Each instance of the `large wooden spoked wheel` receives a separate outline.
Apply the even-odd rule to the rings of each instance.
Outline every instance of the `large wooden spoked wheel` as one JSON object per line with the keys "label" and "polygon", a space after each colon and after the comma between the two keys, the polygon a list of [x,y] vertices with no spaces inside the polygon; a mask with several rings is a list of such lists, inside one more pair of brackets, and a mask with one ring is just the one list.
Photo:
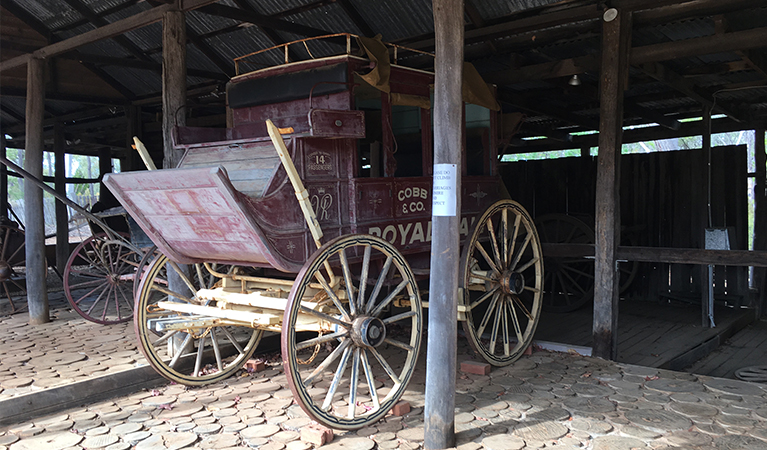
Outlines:
{"label": "large wooden spoked wheel", "polygon": [[[133,315],[135,271],[141,256],[119,241],[109,240],[104,234],[89,237],[78,245],[68,259],[64,272],[64,291],[71,306],[83,318],[101,324],[112,324],[130,321]],[[128,234],[120,234],[127,238]]]}
{"label": "large wooden spoked wheel", "polygon": [[16,312],[17,308],[14,302],[14,298],[18,300],[24,298],[26,295],[24,275],[15,270],[25,265],[25,236],[23,231],[16,226],[4,224],[0,226],[0,284],[2,284],[2,291],[0,295],[5,295],[10,304],[12,312]]}
{"label": "large wooden spoked wheel", "polygon": [[[573,311],[593,300],[594,292],[594,260],[581,257],[550,257],[544,256],[546,271],[544,279],[543,310],[548,312],[563,313]],[[551,214],[538,217],[535,223],[542,243],[569,244],[594,244],[595,235],[593,229],[584,222],[575,217],[564,214]]]}
{"label": "large wooden spoked wheel", "polygon": [[[402,395],[413,372],[420,348],[422,324],[422,308],[414,274],[404,258],[393,245],[379,238],[366,235],[347,235],[333,240],[322,246],[301,269],[290,293],[283,321],[282,336],[282,355],[288,382],[297,402],[310,417],[327,426],[340,429],[355,429],[377,421],[395,405]],[[332,265],[335,278],[331,281],[326,269],[326,263]]]}
{"label": "large wooden spoked wheel", "polygon": [[[134,326],[140,349],[151,366],[166,379],[185,385],[201,385],[222,380],[235,372],[252,356],[264,331],[241,326],[227,325],[225,321],[179,313],[158,307],[158,302],[170,301],[196,305],[205,305],[215,308],[215,301],[203,301],[195,296],[201,288],[212,288],[216,278],[212,277],[203,264],[184,266],[171,262],[165,255],[159,254],[147,267],[141,279],[135,305]],[[170,290],[168,280],[168,272],[175,274],[182,284],[182,289]],[[190,322],[200,326],[188,326]]]}
{"label": "large wooden spoked wheel", "polygon": [[489,363],[496,366],[508,365],[517,360],[530,345],[540,317],[543,289],[543,261],[539,238],[532,220],[523,207],[512,200],[500,200],[490,207],[475,221],[462,251],[461,267],[463,296],[460,300],[465,313],[464,329],[474,350]]}

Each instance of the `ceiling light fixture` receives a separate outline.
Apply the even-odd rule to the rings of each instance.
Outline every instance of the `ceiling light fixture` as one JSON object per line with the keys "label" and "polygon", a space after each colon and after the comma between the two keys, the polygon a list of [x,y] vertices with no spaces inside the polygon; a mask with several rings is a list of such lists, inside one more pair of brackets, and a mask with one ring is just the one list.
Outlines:
{"label": "ceiling light fixture", "polygon": [[572,77],[568,82],[569,85],[574,86],[579,86],[581,85],[581,81],[577,74],[576,74],[572,76]]}

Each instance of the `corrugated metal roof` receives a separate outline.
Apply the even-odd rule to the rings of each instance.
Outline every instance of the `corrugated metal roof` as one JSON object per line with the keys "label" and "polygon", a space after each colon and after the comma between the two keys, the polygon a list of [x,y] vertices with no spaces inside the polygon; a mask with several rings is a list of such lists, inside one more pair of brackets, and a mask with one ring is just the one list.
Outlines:
{"label": "corrugated metal roof", "polygon": [[355,6],[358,12],[376,33],[380,33],[384,41],[394,42],[400,40],[419,36],[433,32],[433,14],[430,0],[396,0],[378,1],[350,0]]}
{"label": "corrugated metal roof", "polygon": [[562,0],[521,0],[505,1],[483,0],[470,0],[485,21],[496,19],[509,15],[513,13],[556,3]]}

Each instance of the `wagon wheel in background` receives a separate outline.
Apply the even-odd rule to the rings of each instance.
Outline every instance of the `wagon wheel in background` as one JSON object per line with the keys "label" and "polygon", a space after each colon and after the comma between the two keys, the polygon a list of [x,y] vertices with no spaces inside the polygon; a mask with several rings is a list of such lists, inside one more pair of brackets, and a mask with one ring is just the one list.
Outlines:
{"label": "wagon wheel in background", "polygon": [[[147,267],[141,278],[135,305],[134,328],[139,341],[139,347],[151,366],[166,379],[186,385],[201,385],[218,381],[228,377],[241,367],[253,355],[264,331],[241,326],[229,325],[217,319],[199,317],[167,310],[158,306],[157,302],[172,301],[195,305],[205,304],[215,308],[214,302],[199,300],[195,293],[202,288],[212,288],[218,278],[212,277],[203,264],[180,266],[172,262],[163,254],[159,254]],[[195,286],[194,293],[170,291],[168,281],[168,271],[174,272],[187,285]],[[188,268],[192,274],[185,273],[184,268]],[[196,322],[195,326],[189,326],[189,322]]]}
{"label": "wagon wheel in background", "polygon": [[[573,311],[592,301],[594,294],[594,259],[581,257],[544,257],[546,269],[544,284],[543,311],[562,313]],[[542,243],[573,244],[595,244],[595,233],[592,227],[576,217],[565,214],[551,214],[540,217],[535,221]],[[625,292],[630,286],[638,271],[639,263],[635,261],[624,262],[619,263],[620,293]],[[633,236],[628,232],[622,232],[622,243],[633,245]]]}
{"label": "wagon wheel in background", "polygon": [[[400,399],[414,370],[421,342],[422,310],[416,279],[404,257],[389,243],[379,238],[365,235],[347,235],[332,240],[321,247],[307,262],[299,273],[290,293],[282,327],[282,357],[289,385],[297,402],[312,419],[331,427],[341,429],[360,428],[383,417]],[[325,262],[333,263],[335,279],[331,281],[325,268]]]}
{"label": "wagon wheel in background", "polygon": [[[546,271],[544,279],[543,310],[549,312],[563,313],[573,311],[593,300],[594,292],[594,260],[581,257],[544,257]],[[594,230],[584,222],[575,217],[564,214],[550,214],[539,217],[536,221],[536,226],[542,243],[569,244],[588,244],[593,245],[595,237]]]}
{"label": "wagon wheel in background", "polygon": [[512,200],[501,200],[492,205],[477,219],[463,247],[460,265],[462,296],[459,300],[465,315],[464,329],[474,350],[487,361],[496,366],[505,366],[517,360],[530,345],[539,320],[542,300],[544,267],[539,238],[532,220],[522,206]]}
{"label": "wagon wheel in background", "polygon": [[20,299],[26,297],[25,281],[24,276],[17,273],[14,269],[25,265],[25,236],[23,231],[15,225],[3,224],[0,227],[0,284],[2,284],[2,291],[0,291],[0,295],[5,295],[8,299],[13,312],[17,311],[16,306],[13,301],[14,297]]}
{"label": "wagon wheel in background", "polygon": [[[105,235],[101,234],[88,237],[78,245],[68,259],[64,272],[64,290],[69,303],[78,314],[88,320],[102,324],[113,324],[129,321],[133,315],[135,271],[141,256],[120,241],[111,240]],[[128,234],[120,234],[127,239]]]}

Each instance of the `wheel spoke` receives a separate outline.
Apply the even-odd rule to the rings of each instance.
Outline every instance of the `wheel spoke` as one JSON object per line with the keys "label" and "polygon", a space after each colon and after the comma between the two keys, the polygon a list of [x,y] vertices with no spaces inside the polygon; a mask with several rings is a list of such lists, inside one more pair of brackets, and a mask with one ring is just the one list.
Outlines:
{"label": "wheel spoke", "polygon": [[502,327],[504,354],[507,358],[510,354],[510,344],[508,318],[506,311],[509,306],[507,301],[504,301],[502,305]]}
{"label": "wheel spoke", "polygon": [[534,319],[532,315],[529,311],[527,307],[523,304],[521,299],[517,296],[516,295],[512,295],[513,302],[517,304],[517,305],[531,322],[535,320]]}
{"label": "wheel spoke", "polygon": [[[512,262],[509,266],[509,269],[514,270],[521,272],[522,270],[516,269],[518,263],[523,255],[533,236],[533,233],[527,233],[524,240]],[[536,262],[538,261],[534,261],[533,264]]]}
{"label": "wheel spoke", "polygon": [[366,245],[364,250],[363,259],[360,278],[359,290],[357,299],[358,301],[359,308],[364,311],[367,311],[365,299],[365,294],[369,272],[370,261],[372,246]]}
{"label": "wheel spoke", "polygon": [[381,314],[383,310],[403,289],[410,283],[410,279],[405,279],[399,283],[397,287],[372,311],[369,315],[376,317]]}
{"label": "wheel spoke", "polygon": [[511,314],[512,318],[512,322],[518,342],[522,342],[524,341],[520,325],[519,319],[513,304],[510,304],[509,307]]}
{"label": "wheel spoke", "polygon": [[211,342],[216,360],[218,369],[219,371],[223,371],[224,367],[220,350],[216,334],[216,327],[212,327],[210,330],[210,336]]}
{"label": "wheel spoke", "polygon": [[301,350],[312,347],[344,337],[348,337],[349,332],[345,330],[334,333],[323,335],[296,344],[296,350]]}
{"label": "wheel spoke", "polygon": [[487,263],[492,269],[494,272],[500,274],[500,270],[498,268],[487,253],[484,248],[478,240],[474,245],[474,248],[477,249]]}
{"label": "wheel spoke", "polygon": [[342,267],[343,277],[344,275],[344,281],[346,288],[350,311],[350,316],[356,316],[356,302],[354,294],[354,287],[352,279],[351,272],[346,255],[345,249],[341,248],[338,253]]}
{"label": "wheel spoke", "polygon": [[[204,350],[204,345],[206,337],[202,336],[198,341],[198,345],[195,365],[194,370],[192,376],[197,376],[201,375],[202,361]],[[183,351],[183,346],[181,350]]]}
{"label": "wheel spoke", "polygon": [[[182,354],[183,350],[185,349],[192,338],[191,334],[187,333],[186,332],[186,336],[182,343],[178,348],[178,351],[175,351],[172,359],[169,364],[170,367],[174,367],[177,362]],[[171,345],[172,347],[172,342]]]}
{"label": "wheel spoke", "polygon": [[[509,243],[510,245],[509,251],[508,253],[510,256],[514,255],[515,247],[518,236],[522,215],[518,213],[515,217],[514,229],[512,237]],[[513,269],[514,265],[510,264],[506,267]]]}
{"label": "wheel spoke", "polygon": [[341,379],[348,363],[350,354],[352,349],[349,347],[345,348],[342,356],[334,375],[322,406],[321,409],[324,411],[329,411],[333,398],[340,384]]}
{"label": "wheel spoke", "polygon": [[[497,282],[497,280],[490,277],[485,276],[472,271],[471,274],[471,278],[475,278],[486,281],[491,282]],[[474,283],[476,285],[480,283]]]}
{"label": "wheel spoke", "polygon": [[565,296],[565,298],[569,298],[570,294],[571,294],[568,289],[566,284],[561,274],[561,272],[559,272],[556,274],[561,286],[562,286],[563,292]]}
{"label": "wheel spoke", "polygon": [[504,302],[504,297],[502,296],[499,300],[497,305],[495,311],[492,330],[491,334],[489,352],[494,355],[497,342],[498,334],[501,318],[503,314]]}
{"label": "wheel spoke", "polygon": [[417,313],[414,311],[408,311],[400,314],[388,317],[384,319],[383,318],[383,323],[386,324],[395,323],[395,322],[409,318],[416,317]]}
{"label": "wheel spoke", "polygon": [[562,269],[582,276],[586,277],[591,280],[594,280],[594,275],[595,274],[586,272],[565,265],[561,267],[563,268]]}
{"label": "wheel spoke", "polygon": [[393,260],[393,256],[388,255],[386,260],[383,266],[380,274],[377,280],[373,291],[366,305],[365,313],[368,315],[375,305],[375,300],[378,296],[386,278],[391,265]]}
{"label": "wheel spoke", "polygon": [[408,344],[387,337],[387,338],[384,339],[384,342],[389,344],[407,351],[410,352],[414,350],[414,348]]}
{"label": "wheel spoke", "polygon": [[489,233],[492,246],[493,254],[495,263],[497,268],[501,268],[504,266],[498,246],[497,237],[494,228],[492,220],[487,220],[487,228]]}
{"label": "wheel spoke", "polygon": [[[322,286],[328,296],[336,307],[341,313],[343,317],[347,322],[352,322],[349,314],[342,304],[340,300],[337,296],[334,290],[329,286],[324,278],[320,272],[316,272],[316,278]],[[304,308],[302,305],[302,309]]]}
{"label": "wheel spoke", "polygon": [[361,353],[362,361],[363,368],[369,389],[369,391],[373,404],[373,410],[376,410],[380,409],[380,403],[375,385],[375,379],[372,372],[372,368],[368,359],[367,355],[367,351],[363,349]]}
{"label": "wheel spoke", "polygon": [[239,355],[243,355],[245,352],[241,346],[234,337],[231,333],[226,327],[222,327],[221,330],[226,336],[229,341],[235,348],[238,352]]}
{"label": "wheel spoke", "polygon": [[8,257],[7,260],[9,264],[11,263],[19,252],[24,249],[25,245],[25,243],[21,243],[17,249],[13,252],[13,254]]}
{"label": "wheel spoke", "polygon": [[517,268],[516,271],[521,273],[528,269],[528,268],[532,266],[540,261],[540,257],[535,257],[523,265]]}
{"label": "wheel spoke", "polygon": [[173,261],[168,260],[168,264],[173,268],[176,273],[186,285],[192,294],[193,295],[196,293],[198,288],[195,285],[189,278],[187,274],[180,268],[178,264]]}
{"label": "wheel spoke", "polygon": [[152,342],[152,345],[155,346],[165,343],[167,340],[175,335],[181,331],[179,330],[171,330],[156,340]]}
{"label": "wheel spoke", "polygon": [[328,368],[351,344],[351,340],[345,340],[328,355],[308,377],[303,380],[303,383],[308,386],[311,385],[315,378]]}
{"label": "wheel spoke", "polygon": [[300,308],[300,312],[312,315],[321,319],[347,328],[351,327],[351,324],[349,322],[345,322],[329,315],[312,309],[302,305]]}
{"label": "wheel spoke", "polygon": [[[109,286],[106,282],[100,286],[104,286],[100,293],[95,300],[88,310],[87,309],[86,314],[90,315],[92,311],[104,297],[105,294],[107,294],[107,298],[108,300]],[[81,300],[85,300],[84,296]]]}
{"label": "wheel spoke", "polygon": [[5,227],[5,231],[3,239],[2,248],[0,252],[0,258],[4,260],[10,261],[10,258],[5,258],[5,255],[7,247],[9,241],[9,237],[12,229],[11,227]]}
{"label": "wheel spoke", "polygon": [[488,291],[470,305],[469,309],[472,310],[478,306],[482,303],[488,298],[492,295],[496,293],[500,287],[501,286],[496,285],[489,291]]}
{"label": "wheel spoke", "polygon": [[508,230],[508,208],[503,208],[501,217],[502,227],[502,241],[503,253],[502,258],[504,268],[508,265],[509,261],[508,245],[509,241]]}
{"label": "wheel spoke", "polygon": [[347,417],[349,419],[353,419],[355,415],[357,395],[357,391],[359,376],[360,354],[360,348],[356,347],[354,350],[350,378],[350,395],[348,412]]}
{"label": "wheel spoke", "polygon": [[477,334],[478,338],[482,336],[487,325],[492,315],[493,310],[496,308],[497,304],[500,294],[500,292],[496,292],[493,297],[493,299],[485,314],[481,323],[477,330]]}
{"label": "wheel spoke", "polygon": [[582,294],[584,294],[588,291],[582,287],[570,274],[564,271],[560,271],[562,272],[559,272],[559,275],[563,276],[569,280],[580,292]]}
{"label": "wheel spoke", "polygon": [[93,284],[100,285],[104,283],[104,279],[103,278],[99,278],[97,279],[88,281],[80,283],[74,285],[70,285],[70,290],[79,289],[89,287],[95,285]]}
{"label": "wheel spoke", "polygon": [[391,367],[388,363],[378,351],[374,348],[370,349],[370,350],[384,369],[389,377],[395,384],[395,385],[399,385],[401,382],[399,378]]}
{"label": "wheel spoke", "polygon": [[172,297],[185,302],[192,304],[196,303],[190,298],[184,295],[180,294],[165,287],[157,283],[153,279],[152,288],[168,296],[168,297]]}

